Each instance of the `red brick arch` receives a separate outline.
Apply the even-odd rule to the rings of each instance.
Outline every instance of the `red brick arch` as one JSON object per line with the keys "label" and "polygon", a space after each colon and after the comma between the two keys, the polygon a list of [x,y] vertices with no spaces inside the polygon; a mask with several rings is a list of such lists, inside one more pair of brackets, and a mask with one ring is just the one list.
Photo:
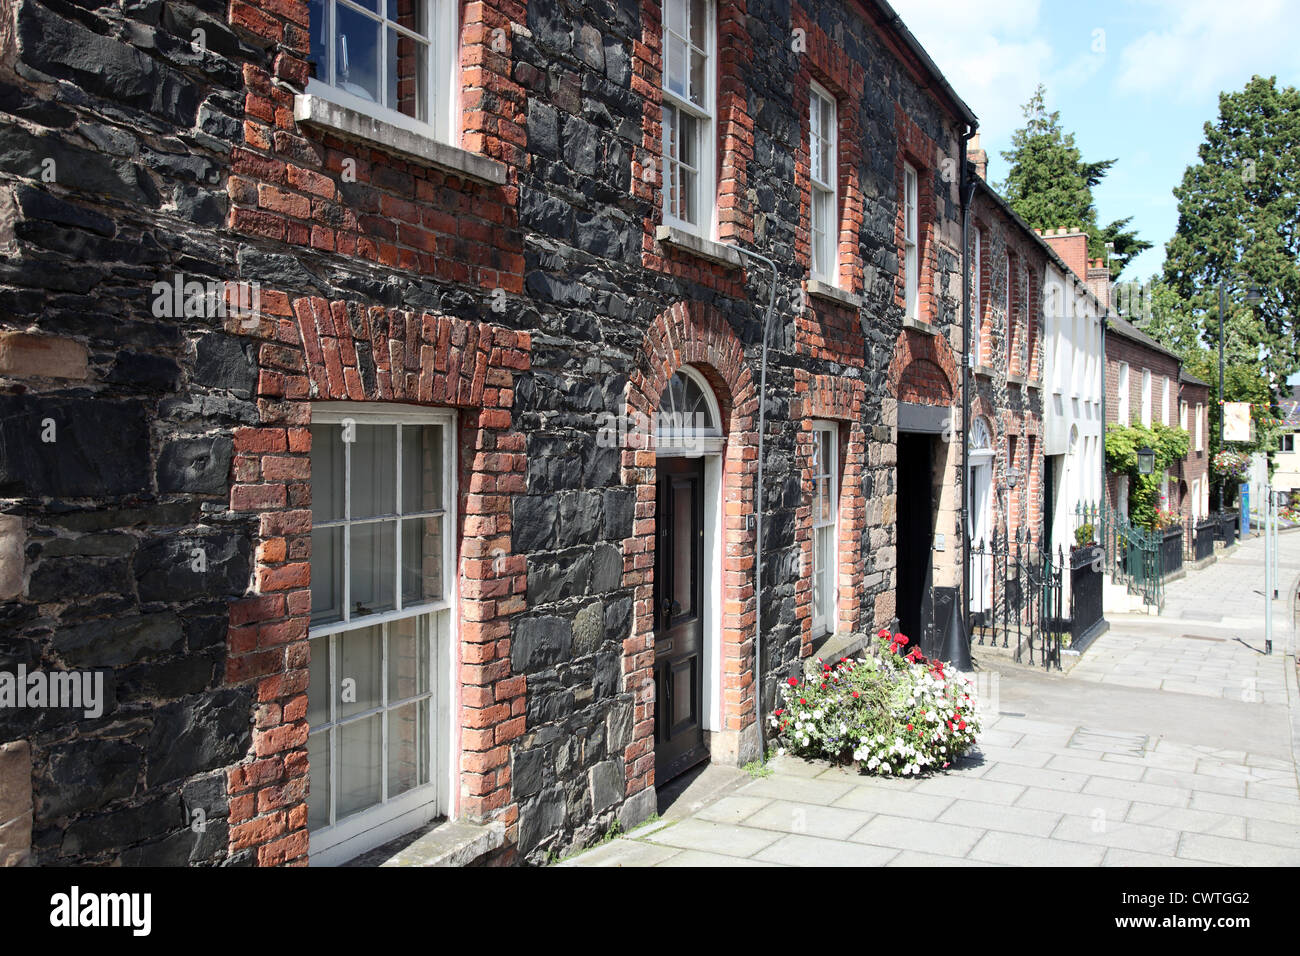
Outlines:
{"label": "red brick arch", "polygon": [[630,422],[622,456],[622,482],[637,488],[634,536],[624,541],[623,585],[636,591],[632,629],[624,644],[624,687],[635,696],[633,739],[624,752],[628,797],[654,784],[654,711],[653,684],[654,638],[651,612],[654,572],[656,454],[630,425],[637,420],[653,422],[662,393],[673,373],[689,364],[706,377],[715,392],[726,442],[723,454],[722,490],[724,526],[721,608],[722,729],[738,737],[756,721],[754,654],[753,534],[747,526],[747,516],[753,513],[757,460],[751,451],[757,443],[758,393],[739,340],[723,315],[698,303],[678,302],[655,319],[644,337],[638,369],[629,377],[625,405]]}
{"label": "red brick arch", "polygon": [[888,373],[888,388],[890,396],[902,401],[932,405],[951,405],[957,393],[958,374],[955,360],[944,336],[927,334],[911,329],[904,329],[896,341]]}

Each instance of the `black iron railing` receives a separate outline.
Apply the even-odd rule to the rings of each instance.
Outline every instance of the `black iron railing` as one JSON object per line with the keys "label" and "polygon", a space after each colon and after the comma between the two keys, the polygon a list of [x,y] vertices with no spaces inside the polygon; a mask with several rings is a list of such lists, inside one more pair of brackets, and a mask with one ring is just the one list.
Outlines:
{"label": "black iron railing", "polygon": [[1104,555],[1100,545],[1090,544],[1072,549],[1070,557],[1071,586],[1070,591],[1070,631],[1073,644],[1078,646],[1103,619],[1103,580]]}
{"label": "black iron railing", "polygon": [[1184,526],[1185,556],[1186,560],[1199,561],[1213,554],[1213,549],[1216,538],[1216,530],[1219,523],[1217,519],[1207,517],[1200,519],[1196,519],[1189,517]]}
{"label": "black iron railing", "polygon": [[1063,557],[1059,549],[1056,558],[1020,535],[1011,540],[995,533],[993,540],[977,542],[971,550],[972,588],[970,630],[972,644],[1015,649],[1014,659],[1035,663],[1035,654],[1044,667],[1060,666],[1061,645],[1070,635],[1069,621],[1063,614]]}

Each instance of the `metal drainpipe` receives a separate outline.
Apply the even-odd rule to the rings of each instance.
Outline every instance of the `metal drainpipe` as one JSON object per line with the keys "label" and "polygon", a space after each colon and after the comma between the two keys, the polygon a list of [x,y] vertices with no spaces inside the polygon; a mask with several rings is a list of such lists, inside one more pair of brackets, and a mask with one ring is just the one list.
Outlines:
{"label": "metal drainpipe", "polygon": [[960,477],[962,489],[960,516],[960,540],[964,541],[962,561],[962,589],[959,596],[962,618],[966,625],[963,630],[967,636],[972,632],[969,619],[971,576],[971,551],[969,511],[971,490],[969,486],[969,452],[970,382],[971,375],[970,350],[971,337],[969,232],[970,208],[976,183],[967,171],[967,155],[968,141],[976,132],[976,128],[968,128],[961,141],[961,186],[959,192],[962,208],[962,264],[963,356],[962,399],[963,403],[962,426],[962,473]]}
{"label": "metal drainpipe", "polygon": [[772,274],[767,312],[763,324],[763,332],[759,389],[758,460],[755,514],[755,702],[760,748],[759,761],[766,763],[766,748],[761,691],[762,672],[761,631],[763,490],[766,378],[767,374],[769,333],[773,314],[778,273],[775,263],[767,257],[738,245],[731,245],[738,253],[766,263]]}

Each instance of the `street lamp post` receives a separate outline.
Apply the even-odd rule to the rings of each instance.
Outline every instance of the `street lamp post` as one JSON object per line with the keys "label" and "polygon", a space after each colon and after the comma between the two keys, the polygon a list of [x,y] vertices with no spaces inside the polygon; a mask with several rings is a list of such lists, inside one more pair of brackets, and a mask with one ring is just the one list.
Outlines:
{"label": "street lamp post", "polygon": [[[1218,308],[1219,342],[1218,356],[1219,374],[1218,403],[1219,407],[1218,426],[1218,450],[1222,453],[1224,442],[1224,415],[1225,411],[1224,380],[1224,318],[1226,298],[1226,282],[1222,278],[1219,283]],[[1247,302],[1253,305],[1258,303],[1263,297],[1262,289],[1252,284],[1247,287]],[[1220,513],[1224,510],[1224,495],[1226,480],[1220,476],[1218,500]]]}

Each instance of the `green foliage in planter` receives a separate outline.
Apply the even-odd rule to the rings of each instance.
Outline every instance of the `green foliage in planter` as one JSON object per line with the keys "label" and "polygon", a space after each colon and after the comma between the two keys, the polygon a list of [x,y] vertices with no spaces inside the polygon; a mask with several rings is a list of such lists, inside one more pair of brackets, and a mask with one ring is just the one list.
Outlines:
{"label": "green foliage in planter", "polygon": [[1075,536],[1076,544],[1081,547],[1089,545],[1093,542],[1095,533],[1095,526],[1089,522],[1078,527],[1075,532]]}
{"label": "green foliage in planter", "polygon": [[[1129,518],[1134,524],[1149,530],[1154,528],[1157,520],[1159,488],[1162,474],[1187,455],[1190,443],[1190,435],[1186,430],[1157,423],[1150,427],[1139,425],[1124,426],[1113,422],[1107,429],[1105,439],[1106,464],[1108,472],[1130,475]],[[1152,449],[1156,455],[1152,475],[1139,475],[1137,469],[1137,450],[1145,446]]]}

